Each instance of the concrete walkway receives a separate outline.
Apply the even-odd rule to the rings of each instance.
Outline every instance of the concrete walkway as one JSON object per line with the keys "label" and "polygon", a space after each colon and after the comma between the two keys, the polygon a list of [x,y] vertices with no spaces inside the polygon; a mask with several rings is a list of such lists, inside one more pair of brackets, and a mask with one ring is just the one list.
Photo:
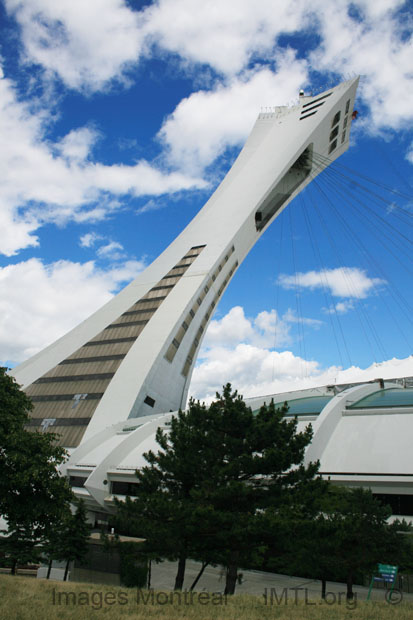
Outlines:
{"label": "concrete walkway", "polygon": [[[321,599],[321,581],[296,577],[292,577],[284,575],[257,571],[242,571],[242,583],[236,585],[236,594],[253,594],[261,597],[270,604],[293,604],[296,600],[312,601]],[[177,562],[163,562],[159,564],[152,563],[151,587],[156,590],[169,591],[173,588],[177,567]],[[221,567],[212,567],[208,566],[205,570],[196,587],[196,591],[223,593],[225,586],[225,577]],[[326,604],[346,604],[346,584],[327,581],[327,589]],[[201,567],[199,563],[192,561],[188,561],[186,566],[184,586],[184,590],[189,590]],[[358,601],[367,599],[368,588],[356,585],[352,588]],[[384,601],[386,593],[384,589],[375,588],[372,592],[371,600]],[[413,602],[413,594],[402,593],[401,597],[404,601]],[[400,593],[396,590],[392,596],[392,605],[400,601]]]}

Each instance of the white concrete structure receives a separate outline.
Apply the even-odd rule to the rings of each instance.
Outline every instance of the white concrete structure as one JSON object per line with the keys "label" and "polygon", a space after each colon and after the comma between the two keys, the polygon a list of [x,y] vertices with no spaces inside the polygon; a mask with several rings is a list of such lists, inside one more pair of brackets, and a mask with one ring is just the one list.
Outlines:
{"label": "white concrete structure", "polygon": [[[236,269],[266,228],[300,191],[330,163],[347,150],[355,96],[358,82],[356,78],[315,96],[301,96],[296,106],[275,108],[273,112],[260,114],[243,149],[226,177],[192,222],[162,254],[128,286],[97,312],[55,343],[14,369],[12,373],[35,403],[32,424],[61,434],[65,447],[77,447],[82,440],[81,452],[100,438],[109,444],[101,456],[109,455],[121,437],[132,447],[135,435],[112,435],[109,426],[118,429],[143,423],[141,417],[174,410],[185,406],[188,388],[197,353],[208,323],[221,296]],[[96,470],[92,477],[100,480],[105,475]]]}
{"label": "white concrete structure", "polygon": [[[311,423],[313,430],[313,439],[306,453],[305,462],[320,460],[320,473],[334,483],[349,486],[362,486],[370,489],[392,506],[395,515],[413,517],[413,463],[411,453],[411,438],[413,434],[413,379],[397,380],[354,385],[329,386],[261,397],[246,400],[253,411],[272,399],[281,406],[286,400],[290,408],[287,417],[297,416],[299,432]],[[172,413],[142,418],[128,427],[124,422],[107,428],[81,444],[72,454],[62,471],[69,476],[75,495],[83,498],[89,510],[102,518],[113,510],[114,496],[134,495],[135,471],[147,463],[142,455],[149,450],[158,451],[155,435],[158,426],[166,428]]]}

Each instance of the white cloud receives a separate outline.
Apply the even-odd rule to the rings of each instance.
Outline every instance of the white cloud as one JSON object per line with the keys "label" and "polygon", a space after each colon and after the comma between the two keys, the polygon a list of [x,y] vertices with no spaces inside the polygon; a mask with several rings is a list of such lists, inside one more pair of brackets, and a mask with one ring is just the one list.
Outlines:
{"label": "white cloud", "polygon": [[97,140],[99,136],[98,132],[88,127],[83,127],[81,128],[72,130],[59,142],[55,146],[56,149],[62,157],[68,160],[68,162],[81,163],[87,159],[93,146]]}
{"label": "white cloud", "polygon": [[125,257],[124,249],[122,244],[118,242],[114,241],[109,241],[107,244],[103,245],[97,250],[97,254],[99,258],[114,260],[119,260]]}
{"label": "white cloud", "polygon": [[113,78],[121,79],[129,67],[139,59],[142,43],[141,15],[129,8],[124,0],[29,0],[6,0],[6,6],[9,12],[14,15],[21,28],[21,33],[24,50],[24,61],[41,65],[49,72],[59,76],[67,86],[77,89],[100,90]]}
{"label": "white cloud", "polygon": [[[292,311],[288,310],[281,318],[275,310],[261,312],[254,318],[247,318],[241,306],[235,306],[229,310],[225,316],[211,321],[208,327],[203,344],[202,356],[204,352],[215,347],[224,348],[230,348],[235,346],[239,343],[250,344],[254,346],[270,348],[284,346],[291,342],[290,333],[290,326],[297,321]],[[312,327],[319,327],[320,321],[304,318],[303,322]]]}
{"label": "white cloud", "polygon": [[36,258],[26,261],[0,268],[0,331],[1,353],[3,364],[7,361],[16,362],[24,360],[61,336],[82,321],[109,300],[120,285],[128,282],[138,274],[145,266],[142,261],[129,261],[105,271],[98,268],[93,261],[78,263],[67,261],[59,261],[46,265]]}
{"label": "white cloud", "polygon": [[279,34],[297,31],[306,26],[308,20],[307,3],[302,0],[297,0],[293,3],[279,3],[275,6],[273,0],[261,0],[256,3],[246,0],[221,1],[217,0],[160,0],[146,11],[147,22],[145,29],[151,39],[163,48],[178,54],[184,59],[191,62],[207,64],[226,75],[234,75],[247,66],[252,56],[258,54],[262,57],[273,59],[275,57],[274,44]]}
{"label": "white cloud", "polygon": [[[159,0],[139,12],[124,0],[17,0],[6,0],[6,7],[20,25],[24,61],[42,66],[48,75],[58,76],[71,88],[93,91],[104,89],[114,78],[128,83],[128,70],[141,59],[159,55],[166,51],[180,58],[182,66],[191,68],[196,76],[198,63],[212,67],[225,78],[241,77],[246,69],[258,63],[278,63],[283,53],[278,46],[280,35],[302,33],[319,37],[319,44],[307,54],[308,66],[318,72],[327,72],[344,76],[350,73],[363,74],[360,92],[371,111],[371,119],[363,125],[370,130],[408,127],[413,117],[411,102],[413,93],[413,77],[410,70],[413,44],[407,1],[403,0],[336,0],[333,4],[321,0],[297,0],[293,3],[283,3],[266,0],[254,3],[248,0]],[[294,46],[294,39],[290,39],[289,45]]]}
{"label": "white cloud", "polygon": [[[319,45],[307,54],[308,67],[315,71],[344,76],[355,73],[364,75],[358,92],[370,109],[369,117],[362,125],[369,131],[377,131],[384,128],[397,129],[410,127],[413,116],[413,76],[410,70],[413,52],[412,19],[407,10],[409,3],[404,0],[337,0],[333,3],[317,0],[310,2],[278,3],[275,8],[273,0],[262,0],[254,5],[248,0],[236,0],[227,2],[194,0],[161,0],[147,10],[146,31],[152,40],[169,51],[179,54],[184,62],[208,64],[227,77],[241,76],[245,70],[256,58],[278,60],[281,52],[277,45],[280,34],[304,33],[319,36]],[[292,38],[289,45],[295,46]],[[398,11],[405,8],[403,15]]]}
{"label": "white cloud", "polygon": [[327,314],[344,314],[354,309],[354,301],[352,300],[345,300],[327,308],[323,308],[323,311]]}
{"label": "white cloud", "polygon": [[[319,271],[310,271],[306,273],[298,273],[294,275],[280,275],[278,279],[279,283],[285,288],[289,289],[300,288],[307,288],[311,290],[322,288],[328,289],[333,296],[347,298],[362,299],[373,293],[378,286],[385,284],[385,281],[379,278],[372,278],[368,277],[365,271],[358,268],[341,267],[334,269],[326,269]],[[339,310],[344,311],[344,306]],[[346,309],[350,309],[349,304]]]}
{"label": "white cloud", "polygon": [[242,77],[231,79],[226,86],[218,82],[212,90],[202,90],[194,93],[181,101],[172,114],[164,123],[159,133],[159,137],[169,155],[169,161],[183,169],[196,172],[208,166],[229,147],[241,145],[250,131],[262,106],[283,105],[296,97],[299,89],[307,79],[306,62],[296,59],[292,50],[279,55],[277,72],[264,68],[245,73]]}
{"label": "white cloud", "polygon": [[197,398],[208,399],[214,396],[216,391],[221,389],[223,384],[229,381],[245,397],[269,393],[276,390],[279,385],[286,383],[299,385],[304,376],[319,373],[319,366],[317,362],[304,360],[289,351],[278,352],[248,344],[241,343],[230,349],[217,346],[203,353],[199,364],[194,370],[190,390],[191,394]]}
{"label": "white cloud", "polygon": [[0,253],[11,256],[21,249],[38,243],[35,232],[45,221],[63,224],[70,220],[81,222],[101,219],[120,204],[114,197],[128,194],[133,196],[148,195],[159,195],[191,188],[205,187],[206,183],[201,178],[193,179],[185,173],[175,172],[165,173],[143,160],[129,166],[120,164],[106,165],[89,160],[90,152],[98,134],[90,128],[79,128],[70,132],[55,145],[45,139],[45,111],[33,113],[28,105],[18,100],[10,80],[3,78],[0,82],[0,133],[2,137],[0,144],[0,223],[3,233],[0,239]]}
{"label": "white cloud", "polygon": [[[404,360],[395,359],[379,363],[375,363],[365,369],[354,366],[346,369],[333,365],[325,368],[315,360],[306,360],[288,350],[280,351],[273,350],[275,346],[287,346],[291,344],[290,327],[297,319],[292,311],[288,310],[282,318],[278,318],[274,310],[261,312],[253,319],[246,318],[243,309],[238,306],[231,309],[222,319],[211,321],[206,334],[193,375],[190,387],[190,394],[194,397],[210,401],[221,388],[223,384],[229,382],[245,397],[250,397],[337,383],[346,383],[371,380],[378,377],[389,378],[408,376],[413,376],[413,356]],[[310,327],[317,329],[320,325],[319,321],[310,319],[305,323]]]}
{"label": "white cloud", "polygon": [[400,360],[395,358],[378,363],[374,363],[365,369],[355,366],[345,369],[335,366],[324,368],[316,361],[307,361],[289,351],[278,352],[243,344],[239,344],[231,350],[217,347],[209,351],[208,355],[201,359],[200,364],[195,367],[189,392],[194,398],[210,401],[225,383],[229,382],[245,397],[253,397],[334,384],[370,381],[377,378],[390,379],[400,377],[413,376],[413,356]]}
{"label": "white cloud", "polygon": [[102,237],[93,231],[92,233],[87,233],[80,237],[79,244],[82,247],[86,248],[90,248],[94,246]]}
{"label": "white cloud", "polygon": [[[244,392],[252,393],[255,385],[266,385],[279,376],[290,378],[317,372],[318,362],[306,361],[288,351],[279,352],[270,349],[291,344],[290,326],[298,320],[292,311],[288,310],[282,317],[278,316],[275,310],[259,312],[255,318],[247,318],[242,307],[236,305],[222,319],[212,320],[207,330],[199,358],[199,363],[195,369],[190,391],[197,397],[209,397],[214,395],[216,390],[221,388],[223,380],[229,380],[236,385],[242,385]],[[312,319],[304,319],[305,325],[317,329],[322,322]]]}
{"label": "white cloud", "polygon": [[[402,0],[359,0],[353,3],[346,0],[337,0],[334,4],[316,0],[314,6],[321,36],[321,45],[310,55],[309,60],[314,68],[339,74],[354,73],[363,75],[359,93],[370,108],[371,118],[364,125],[367,130],[376,131],[381,128],[400,129],[410,127],[413,117],[413,108],[411,104],[413,97],[413,73],[408,69],[412,66],[413,40],[409,19],[406,14],[401,18],[397,11],[408,4]],[[359,9],[361,19],[352,19],[349,14],[350,9]]]}

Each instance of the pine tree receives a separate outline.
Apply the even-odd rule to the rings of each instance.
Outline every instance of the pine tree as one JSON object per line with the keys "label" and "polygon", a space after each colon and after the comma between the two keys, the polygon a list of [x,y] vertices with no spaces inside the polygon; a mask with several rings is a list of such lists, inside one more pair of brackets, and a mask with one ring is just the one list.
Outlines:
{"label": "pine tree", "polygon": [[175,589],[182,589],[187,557],[194,557],[204,562],[218,562],[227,565],[226,593],[233,594],[237,580],[238,567],[249,561],[261,541],[256,525],[259,516],[264,511],[291,502],[298,489],[313,482],[317,472],[317,463],[304,468],[302,462],[305,448],[311,439],[311,428],[297,434],[297,421],[284,419],[286,408],[277,411],[273,404],[262,407],[256,416],[228,383],[209,407],[192,400],[187,411],[172,417],[169,432],[159,429],[156,438],[161,449],[156,453],[150,452],[144,455],[149,464],[137,472],[137,497],[118,504],[119,526],[129,523],[129,532],[147,538],[149,544],[164,556],[178,560],[178,571],[175,582]]}

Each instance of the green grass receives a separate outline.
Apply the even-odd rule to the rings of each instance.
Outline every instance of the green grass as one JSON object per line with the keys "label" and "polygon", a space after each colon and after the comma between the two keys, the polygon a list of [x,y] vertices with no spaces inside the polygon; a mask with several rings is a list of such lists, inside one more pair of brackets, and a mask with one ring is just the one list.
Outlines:
{"label": "green grass", "polygon": [[25,620],[40,619],[51,620],[58,619],[89,620],[97,617],[112,620],[127,618],[139,620],[156,619],[174,620],[180,618],[199,620],[260,620],[264,619],[295,620],[331,620],[346,619],[375,620],[411,620],[413,616],[413,604],[403,602],[398,605],[391,605],[384,602],[367,603],[363,601],[349,607],[345,601],[331,605],[319,601],[300,602],[296,605],[293,599],[284,604],[265,604],[264,598],[250,595],[237,595],[226,598],[210,593],[194,594],[192,602],[189,594],[182,593],[180,602],[178,593],[139,591],[120,587],[95,584],[66,583],[42,580],[19,576],[0,575],[0,620]]}

